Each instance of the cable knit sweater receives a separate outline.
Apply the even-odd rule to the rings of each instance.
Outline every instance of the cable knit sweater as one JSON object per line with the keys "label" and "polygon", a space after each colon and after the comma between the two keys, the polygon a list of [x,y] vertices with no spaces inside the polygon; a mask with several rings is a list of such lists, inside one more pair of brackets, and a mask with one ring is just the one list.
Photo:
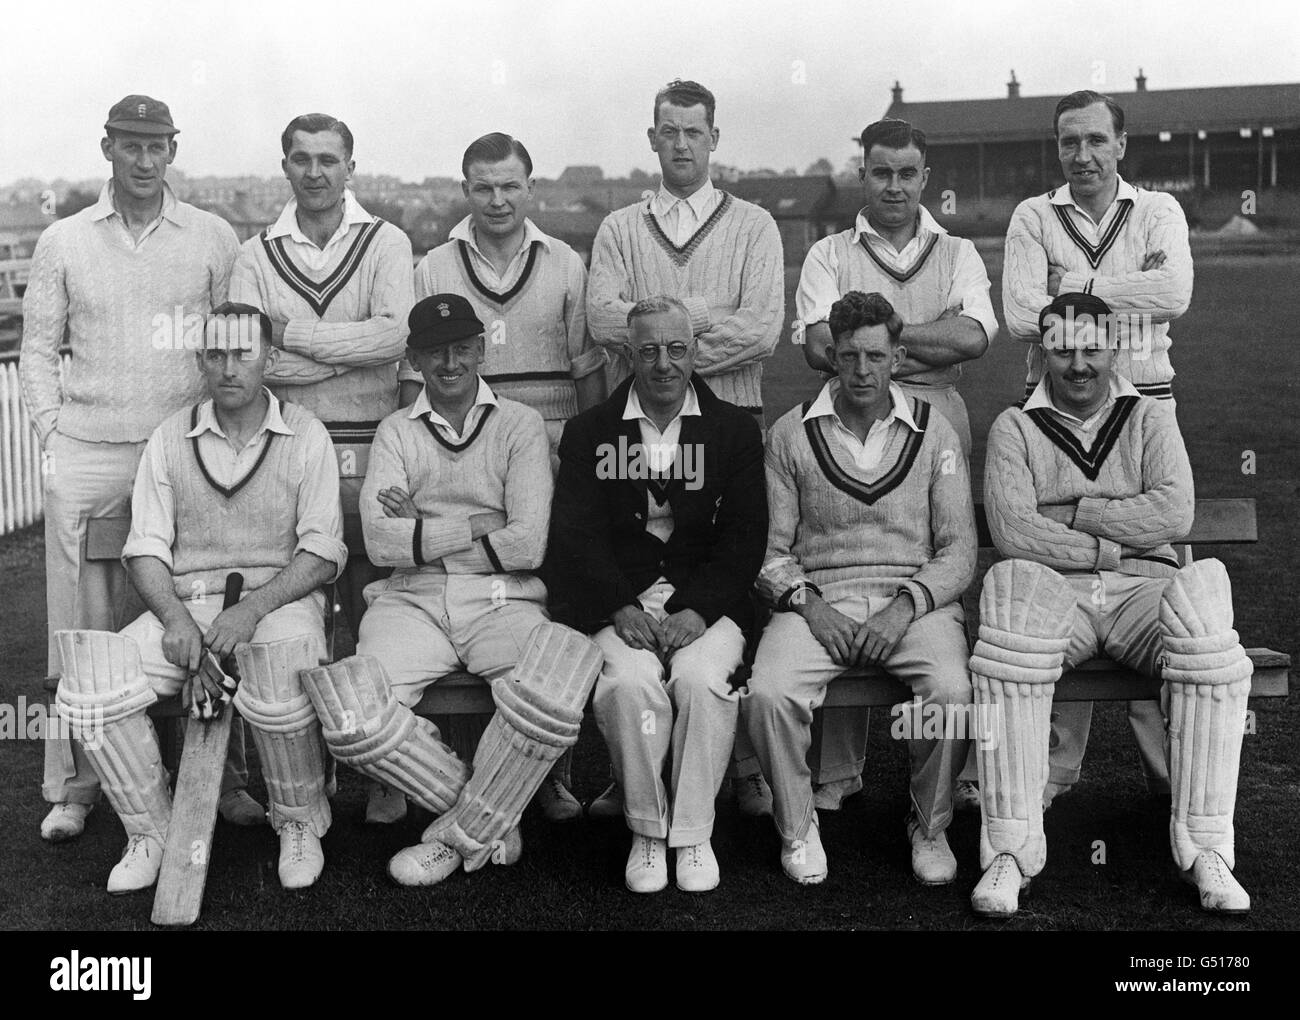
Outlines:
{"label": "cable knit sweater", "polygon": [[830,432],[830,417],[801,420],[808,405],[797,406],[778,420],[768,435],[766,470],[770,520],[765,563],[758,580],[759,592],[774,605],[799,582],[813,582],[828,601],[849,595],[892,596],[902,587],[910,591],[918,617],[955,601],[974,578],[977,543],[969,476],[958,438],[951,425],[927,403],[910,397],[910,408],[920,434],[897,421],[892,426],[878,467],[865,473],[856,468]]}
{"label": "cable knit sweater", "polygon": [[[603,222],[594,241],[586,312],[593,339],[607,348],[628,338],[627,313],[636,301],[661,294],[677,297],[689,310],[693,333],[715,330],[719,337],[702,343],[694,367],[720,399],[754,411],[762,411],[761,363],[775,348],[784,319],[784,264],[780,234],[769,212],[724,192],[720,204],[685,246],[679,249],[668,240],[651,212],[649,199],[613,212]],[[630,375],[630,366],[622,354],[610,349],[615,384]]]}
{"label": "cable knit sweater", "polygon": [[[544,556],[553,488],[547,435],[539,412],[505,397],[495,406],[489,405],[471,433],[460,444],[447,440],[424,415],[412,419],[407,408],[388,416],[377,428],[360,502],[364,538],[369,559],[378,566],[390,566],[450,574],[494,574],[537,570]],[[420,517],[416,519],[386,517],[376,497],[380,489],[400,486],[412,497]],[[507,526],[475,540],[471,536],[470,515],[489,511],[505,512]]]}
{"label": "cable knit sweater", "polygon": [[[1150,323],[1139,336],[1130,336],[1127,324],[1122,319],[1119,337],[1122,346],[1114,366],[1145,395],[1168,396],[1174,373],[1169,358],[1168,324],[1188,310],[1193,286],[1193,269],[1186,219],[1177,201],[1167,193],[1133,189],[1137,197],[1126,211],[1121,207],[1091,252],[1067,229],[1051,200],[1056,191],[1022,201],[1014,212],[1006,235],[1003,277],[1003,305],[1008,332],[1016,339],[1032,344],[1027,355],[1029,390],[1043,375],[1038,313],[1053,300],[1046,290],[1050,268],[1065,272],[1058,293],[1087,292],[1102,298],[1115,312],[1150,316]],[[1156,270],[1139,271],[1145,254],[1158,248],[1166,254],[1166,262]]]}
{"label": "cable knit sweater", "polygon": [[230,300],[259,307],[275,322],[285,323],[282,355],[266,376],[267,384],[277,396],[307,408],[336,433],[335,423],[377,422],[397,408],[397,364],[403,354],[408,331],[407,318],[414,301],[410,241],[399,227],[378,220],[368,224],[354,224],[337,260],[321,274],[312,273],[293,261],[291,246],[265,239],[265,232],[244,242],[230,280]]}
{"label": "cable knit sweater", "polygon": [[1114,401],[1106,418],[1092,435],[1045,407],[1028,413],[1014,406],[1002,412],[990,428],[984,483],[987,520],[995,545],[1004,556],[1031,559],[1064,572],[1112,571],[1154,577],[1168,576],[1178,565],[1171,544],[1185,537],[1192,524],[1195,500],[1190,463],[1175,419],[1151,397],[1122,396]]}
{"label": "cable knit sweater", "polygon": [[[37,242],[23,304],[24,319],[20,371],[24,400],[43,444],[53,430],[89,442],[143,442],[168,415],[196,401],[203,391],[192,347],[185,349],[185,331],[197,327],[210,309],[224,301],[238,243],[232,228],[217,216],[176,200],[165,201],[161,223],[135,248],[130,247],[105,185],[98,203],[46,228]],[[61,383],[58,365],[66,327],[72,351],[72,361]]]}

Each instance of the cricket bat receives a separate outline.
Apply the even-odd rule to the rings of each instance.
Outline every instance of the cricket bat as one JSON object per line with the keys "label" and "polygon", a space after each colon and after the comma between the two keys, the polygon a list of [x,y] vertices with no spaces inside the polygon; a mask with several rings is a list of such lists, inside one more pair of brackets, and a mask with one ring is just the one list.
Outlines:
{"label": "cricket bat", "polygon": [[[151,916],[152,924],[163,926],[186,926],[194,923],[199,915],[206,882],[223,772],[234,711],[233,706],[226,706],[216,718],[208,721],[188,719],[173,801],[171,818]],[[227,576],[222,609],[231,607],[239,601],[243,583],[243,574],[232,573]]]}

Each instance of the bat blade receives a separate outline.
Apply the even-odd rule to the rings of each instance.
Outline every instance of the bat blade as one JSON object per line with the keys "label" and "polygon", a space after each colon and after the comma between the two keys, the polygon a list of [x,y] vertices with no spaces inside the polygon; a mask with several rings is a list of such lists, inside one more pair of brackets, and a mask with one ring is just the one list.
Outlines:
{"label": "bat blade", "polygon": [[162,926],[185,926],[193,924],[199,916],[205,889],[223,772],[231,730],[233,711],[229,708],[213,721],[188,720],[166,843],[151,916],[152,923]]}
{"label": "bat blade", "polygon": [[[234,711],[229,705],[217,718],[210,721],[188,720],[165,847],[151,917],[153,923],[160,926],[185,926],[193,924],[199,916],[205,889],[223,772]],[[241,574],[233,573],[227,577],[223,608],[228,608],[239,600],[243,579]]]}

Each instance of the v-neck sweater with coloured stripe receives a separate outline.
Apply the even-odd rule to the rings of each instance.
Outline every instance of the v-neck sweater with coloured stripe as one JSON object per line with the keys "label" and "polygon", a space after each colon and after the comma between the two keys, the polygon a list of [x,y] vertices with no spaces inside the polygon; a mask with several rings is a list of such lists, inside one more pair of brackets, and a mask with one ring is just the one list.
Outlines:
{"label": "v-neck sweater with coloured stripe", "polygon": [[801,581],[814,583],[828,601],[853,595],[888,597],[905,587],[912,595],[917,617],[955,601],[974,578],[977,544],[969,475],[958,437],[950,424],[927,403],[909,397],[911,413],[921,431],[917,432],[896,421],[879,464],[872,471],[859,471],[831,433],[829,416],[803,420],[807,405],[797,406],[780,418],[769,433],[765,460],[769,508],[768,546],[757,587],[773,605]]}
{"label": "v-neck sweater with coloured stripe", "polygon": [[720,399],[750,410],[762,409],[762,361],[774,351],[784,320],[784,268],[781,238],[771,214],[757,206],[724,192],[720,203],[687,243],[679,248],[668,239],[652,213],[649,199],[608,214],[594,240],[588,288],[587,317],[593,340],[610,350],[613,386],[630,376],[630,365],[619,349],[629,334],[626,315],[636,301],[659,295],[673,296],[686,305],[694,334],[716,329],[718,338],[700,344],[694,367]]}
{"label": "v-neck sweater with coloured stripe", "polygon": [[[455,239],[429,251],[416,270],[415,284],[417,300],[435,293],[456,293],[466,298],[485,327],[485,360],[480,373],[496,393],[536,408],[546,421],[566,421],[578,412],[576,380],[605,367],[605,352],[591,343],[586,326],[585,294],[586,272],[577,253],[561,240],[549,238],[549,246],[535,239],[518,278],[504,291],[493,291],[477,272],[467,241]],[[398,376],[402,381],[424,381],[405,361]]]}
{"label": "v-neck sweater with coloured stripe", "polygon": [[[1104,300],[1114,312],[1149,317],[1150,326],[1136,336],[1130,336],[1127,320],[1119,320],[1120,349],[1114,367],[1147,396],[1168,397],[1174,373],[1170,360],[1169,323],[1186,312],[1191,299],[1194,275],[1186,219],[1176,199],[1167,193],[1135,189],[1136,200],[1122,199],[1094,246],[1072,225],[1067,208],[1050,202],[1055,191],[1023,200],[1013,213],[1006,236],[1003,278],[1003,304],[1007,330],[1014,338],[1029,344],[1027,387],[1031,391],[1043,374],[1038,314],[1053,299],[1047,292],[1049,268],[1064,272],[1058,293],[1088,292]],[[1164,252],[1167,260],[1156,270],[1140,271],[1145,255],[1157,249]]]}
{"label": "v-neck sweater with coloured stripe", "polygon": [[413,261],[409,239],[397,226],[378,220],[357,225],[326,272],[315,274],[293,261],[292,246],[260,234],[244,242],[230,280],[230,300],[259,307],[275,322],[286,323],[283,344],[287,355],[268,370],[266,382],[278,398],[302,405],[331,427],[336,423],[376,423],[398,407],[397,365],[405,350],[408,316],[413,303]]}
{"label": "v-neck sweater with coloured stripe", "polygon": [[[1063,572],[1095,572],[1101,570],[1156,577],[1169,576],[1178,566],[1171,543],[1186,537],[1194,516],[1194,487],[1189,459],[1174,416],[1153,397],[1119,396],[1096,429],[1088,432],[1045,407],[1027,412],[1015,406],[1003,411],[990,428],[984,483],[984,501],[990,533],[1003,556],[1035,560]],[[1069,525],[1049,515],[1068,516],[1071,505],[1075,508]]]}

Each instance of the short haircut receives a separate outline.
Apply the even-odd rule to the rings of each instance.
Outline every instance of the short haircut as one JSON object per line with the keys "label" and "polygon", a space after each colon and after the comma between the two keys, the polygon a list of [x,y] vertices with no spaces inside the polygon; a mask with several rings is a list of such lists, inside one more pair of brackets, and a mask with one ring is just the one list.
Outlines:
{"label": "short haircut", "polygon": [[887,118],[868,125],[860,135],[864,165],[872,147],[877,145],[896,150],[904,149],[911,145],[916,147],[924,159],[927,149],[926,135],[921,131],[913,127],[906,120]]}
{"label": "short haircut", "polygon": [[531,157],[523,144],[510,135],[499,132],[493,132],[476,139],[465,151],[462,161],[462,174],[467,180],[469,167],[475,163],[496,163],[509,159],[512,155],[518,158],[524,167],[526,177],[532,178],[533,168]]}
{"label": "short haircut", "polygon": [[227,301],[212,309],[206,318],[210,319],[235,315],[256,317],[259,323],[262,343],[269,346],[272,342],[272,323],[269,317],[263,311],[252,305]]}
{"label": "short haircut", "polygon": [[1115,135],[1120,135],[1124,130],[1125,118],[1124,111],[1114,99],[1107,95],[1091,90],[1079,90],[1062,97],[1056,105],[1054,116],[1054,136],[1059,137],[1059,119],[1067,111],[1086,108],[1097,103],[1103,103],[1110,113]]}
{"label": "short haircut", "polygon": [[690,314],[686,307],[681,301],[674,297],[666,295],[659,295],[642,299],[634,304],[627,314],[627,323],[630,329],[636,319],[656,314],[666,313],[675,311],[680,313],[686,321],[688,331],[690,331]]}
{"label": "short haircut", "polygon": [[657,125],[660,105],[666,101],[677,107],[688,108],[695,105],[704,105],[707,124],[711,130],[714,125],[714,118],[716,102],[714,95],[705,87],[694,81],[675,79],[659,90],[655,97],[654,106],[653,123]]}
{"label": "short haircut", "polygon": [[899,344],[904,324],[890,302],[880,293],[864,293],[860,291],[849,291],[833,304],[830,311],[828,323],[833,342],[837,342],[842,338],[865,326],[885,325],[888,331],[891,344]]}
{"label": "short haircut", "polygon": [[1039,317],[1040,339],[1046,336],[1052,327],[1050,320],[1054,318],[1069,319],[1085,318],[1094,320],[1099,327],[1107,328],[1115,316],[1107,302],[1095,295],[1078,292],[1071,292],[1056,296],[1052,302],[1041,310]]}
{"label": "short haircut", "polygon": [[283,154],[287,157],[292,147],[294,133],[298,131],[311,134],[329,131],[337,133],[343,142],[346,158],[351,161],[353,150],[353,135],[345,123],[328,114],[314,113],[297,116],[291,120],[282,133],[281,140]]}

